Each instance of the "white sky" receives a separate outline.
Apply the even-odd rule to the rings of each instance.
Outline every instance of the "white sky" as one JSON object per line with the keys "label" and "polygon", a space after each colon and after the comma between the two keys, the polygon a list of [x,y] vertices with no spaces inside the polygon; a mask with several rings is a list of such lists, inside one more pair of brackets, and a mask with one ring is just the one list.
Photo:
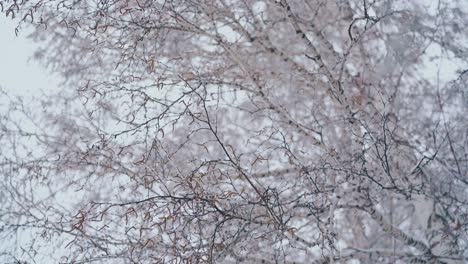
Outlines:
{"label": "white sky", "polygon": [[[16,36],[14,30],[17,22],[5,17],[2,12],[0,15],[0,87],[12,94],[25,95],[38,94],[39,91],[53,89],[58,87],[59,80],[57,76],[49,72],[44,66],[31,58],[37,45],[27,38],[27,32],[24,30],[19,32],[19,36]],[[1,104],[2,98],[0,99]]]}

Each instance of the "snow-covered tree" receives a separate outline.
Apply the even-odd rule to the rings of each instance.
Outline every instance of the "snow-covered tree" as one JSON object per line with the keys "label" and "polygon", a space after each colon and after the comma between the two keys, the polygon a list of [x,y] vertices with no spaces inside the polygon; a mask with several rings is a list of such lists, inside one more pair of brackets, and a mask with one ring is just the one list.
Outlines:
{"label": "snow-covered tree", "polygon": [[468,6],[467,1],[341,0],[32,0],[0,0],[1,12],[18,20],[18,33],[25,27],[34,29],[31,36],[40,46],[35,56],[64,77],[62,92],[37,98],[16,98],[3,92],[5,105],[0,120],[0,241],[1,258],[4,262],[47,263],[463,263],[468,257],[467,93],[468,75]]}

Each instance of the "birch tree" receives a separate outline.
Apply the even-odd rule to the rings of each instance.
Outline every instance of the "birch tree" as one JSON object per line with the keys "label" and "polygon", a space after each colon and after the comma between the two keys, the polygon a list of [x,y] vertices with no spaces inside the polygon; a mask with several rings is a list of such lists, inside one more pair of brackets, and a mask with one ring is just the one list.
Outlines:
{"label": "birch tree", "polygon": [[420,263],[462,263],[468,259],[467,92],[468,68],[467,61],[468,7],[465,1],[441,0],[428,6],[429,1],[371,0],[197,0],[191,1],[169,0],[61,0],[0,0],[1,13],[18,21],[17,34],[32,28],[31,38],[39,44],[35,57],[64,78],[61,92],[37,98],[17,98],[3,92],[4,109],[1,116],[0,187],[0,259],[5,262],[26,263]]}

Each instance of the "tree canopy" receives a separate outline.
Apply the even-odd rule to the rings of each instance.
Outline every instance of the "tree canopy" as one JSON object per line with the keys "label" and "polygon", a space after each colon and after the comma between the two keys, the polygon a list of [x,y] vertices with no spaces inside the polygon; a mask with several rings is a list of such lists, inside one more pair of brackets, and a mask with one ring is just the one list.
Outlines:
{"label": "tree canopy", "polygon": [[0,116],[0,241],[1,262],[30,263],[421,263],[462,263],[468,259],[467,93],[468,63],[468,6],[466,1],[342,0],[58,0],[0,0],[1,13],[18,21],[17,33],[26,28],[34,29],[31,36],[39,45],[34,57],[63,76],[63,90],[37,98],[21,98],[1,93],[7,104]]}

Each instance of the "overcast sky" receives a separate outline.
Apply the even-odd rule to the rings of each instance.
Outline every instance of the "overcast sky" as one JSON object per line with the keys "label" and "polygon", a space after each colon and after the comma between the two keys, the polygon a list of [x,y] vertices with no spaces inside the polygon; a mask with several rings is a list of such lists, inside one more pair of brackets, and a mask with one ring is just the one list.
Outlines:
{"label": "overcast sky", "polygon": [[11,93],[24,95],[29,94],[36,94],[41,90],[48,90],[58,87],[58,79],[46,70],[44,66],[32,59],[33,54],[36,46],[31,40],[27,39],[27,32],[21,30],[16,37],[14,30],[16,22],[4,17],[3,12],[0,16],[0,87]]}

